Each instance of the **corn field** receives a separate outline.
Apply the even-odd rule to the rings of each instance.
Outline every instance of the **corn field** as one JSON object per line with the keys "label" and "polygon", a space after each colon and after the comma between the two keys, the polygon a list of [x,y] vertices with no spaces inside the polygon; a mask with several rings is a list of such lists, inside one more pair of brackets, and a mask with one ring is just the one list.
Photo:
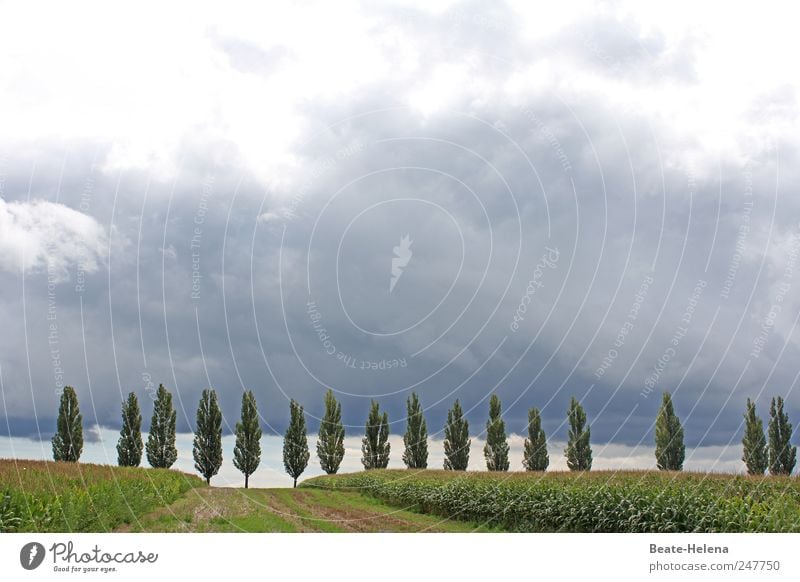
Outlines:
{"label": "corn field", "polygon": [[304,482],[305,487],[358,490],[396,506],[514,532],[800,532],[800,480],[789,477],[753,477],[659,472],[532,473],[502,474],[389,470],[318,477]]}

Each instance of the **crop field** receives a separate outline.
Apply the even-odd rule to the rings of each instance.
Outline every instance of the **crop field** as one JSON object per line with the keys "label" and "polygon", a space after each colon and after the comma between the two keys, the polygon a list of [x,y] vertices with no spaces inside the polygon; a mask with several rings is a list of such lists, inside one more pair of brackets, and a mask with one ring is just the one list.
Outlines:
{"label": "crop field", "polygon": [[19,460],[0,460],[0,532],[335,532],[459,532],[484,531],[488,529],[458,520],[451,520],[393,507],[371,496],[349,491],[329,491],[314,489],[247,489],[208,487],[200,478],[172,470]]}
{"label": "crop field", "polygon": [[208,487],[199,478],[176,471],[51,462],[0,460],[0,532],[454,532],[495,531],[530,532],[800,532],[800,479],[789,477],[754,477],[661,472],[507,473],[393,470],[377,470],[307,479],[296,489],[247,489]]}
{"label": "crop field", "polygon": [[657,472],[602,472],[580,473],[460,473],[441,471],[384,470],[341,475],[317,477],[304,482],[303,487],[356,492],[374,497],[395,506],[445,518],[462,520],[505,531],[524,532],[800,532],[800,480],[792,477],[750,477],[730,475]]}
{"label": "crop field", "polygon": [[105,532],[132,521],[158,507],[172,503],[193,488],[205,485],[197,477],[169,470],[130,468],[84,464],[18,460],[0,460],[0,532]]}

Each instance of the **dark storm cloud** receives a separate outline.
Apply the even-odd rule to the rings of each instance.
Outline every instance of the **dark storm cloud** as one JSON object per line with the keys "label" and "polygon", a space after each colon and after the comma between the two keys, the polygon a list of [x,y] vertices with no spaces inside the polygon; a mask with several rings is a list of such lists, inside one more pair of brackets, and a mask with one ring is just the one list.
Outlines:
{"label": "dark storm cloud", "polygon": [[[51,295],[43,272],[18,275],[3,273],[0,310],[3,385],[11,434],[31,435],[52,427],[60,382],[77,386],[86,421],[116,428],[121,398],[130,390],[138,393],[147,420],[151,393],[160,381],[176,393],[180,430],[192,429],[199,392],[209,384],[219,390],[228,430],[236,421],[242,388],[255,390],[264,419],[278,433],[285,428],[289,397],[301,401],[310,415],[319,417],[325,388],[338,390],[350,434],[358,434],[373,396],[388,409],[394,433],[403,431],[404,402],[411,388],[421,393],[431,433],[438,431],[454,398],[462,399],[475,433],[483,429],[490,390],[504,399],[508,431],[524,433],[528,406],[542,407],[547,434],[563,441],[565,411],[571,395],[584,399],[595,440],[632,444],[652,442],[652,424],[662,390],[672,390],[690,444],[727,444],[736,433],[745,398],[757,397],[762,414],[772,393],[790,394],[797,372],[797,345],[790,335],[799,304],[785,288],[799,284],[788,269],[796,252],[798,204],[787,194],[798,180],[793,144],[780,144],[781,181],[776,185],[777,150],[754,143],[747,159],[691,160],[686,154],[702,146],[702,136],[687,136],[639,110],[622,110],[602,94],[539,89],[518,95],[485,94],[485,86],[468,82],[454,104],[426,114],[405,105],[407,93],[422,81],[419,75],[398,73],[391,81],[350,96],[303,103],[310,133],[293,152],[299,170],[280,184],[267,187],[248,171],[239,149],[228,141],[190,134],[182,144],[178,174],[166,178],[143,171],[109,172],[91,165],[107,158],[111,143],[25,147],[10,156],[4,199],[42,198],[80,209],[91,178],[90,203],[83,209],[109,231],[111,251],[107,264],[95,272],[79,274],[77,264]],[[486,51],[498,57],[469,60],[472,78],[499,88],[521,68],[545,57],[516,35],[513,16],[503,7],[486,14],[465,3],[437,17],[415,13],[382,15],[402,28],[413,27],[420,49],[436,61],[463,63],[458,51]],[[691,46],[668,56],[658,33],[643,38],[622,21],[584,21],[558,45],[601,68],[620,61],[638,80],[659,69],[676,82],[692,83]],[[233,68],[266,75],[283,57],[234,40],[218,39]],[[48,305],[56,305],[56,366]],[[395,250],[407,234],[412,241],[407,262]],[[400,278],[391,289],[393,259],[400,259]],[[775,106],[787,107],[787,98],[778,94]],[[792,396],[789,413],[800,413]]]}

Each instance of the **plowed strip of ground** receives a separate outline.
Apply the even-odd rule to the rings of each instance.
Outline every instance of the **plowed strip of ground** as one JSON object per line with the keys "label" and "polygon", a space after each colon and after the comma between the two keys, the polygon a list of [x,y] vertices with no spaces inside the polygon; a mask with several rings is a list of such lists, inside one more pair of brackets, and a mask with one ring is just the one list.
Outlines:
{"label": "plowed strip of ground", "polygon": [[462,522],[455,522],[392,507],[372,498],[353,492],[306,489],[234,489],[213,487],[195,489],[174,503],[145,515],[136,522],[122,526],[116,531],[161,532],[421,532],[472,532],[476,527]]}

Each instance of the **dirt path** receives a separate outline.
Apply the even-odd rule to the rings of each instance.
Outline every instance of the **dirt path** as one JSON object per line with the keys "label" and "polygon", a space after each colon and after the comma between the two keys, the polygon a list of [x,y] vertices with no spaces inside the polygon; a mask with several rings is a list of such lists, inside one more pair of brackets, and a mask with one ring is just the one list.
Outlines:
{"label": "dirt path", "polygon": [[146,532],[420,532],[468,532],[476,529],[472,525],[438,518],[388,506],[375,499],[353,492],[312,489],[241,489],[208,487],[195,489],[174,503],[143,516],[136,522],[124,525],[115,531]]}

